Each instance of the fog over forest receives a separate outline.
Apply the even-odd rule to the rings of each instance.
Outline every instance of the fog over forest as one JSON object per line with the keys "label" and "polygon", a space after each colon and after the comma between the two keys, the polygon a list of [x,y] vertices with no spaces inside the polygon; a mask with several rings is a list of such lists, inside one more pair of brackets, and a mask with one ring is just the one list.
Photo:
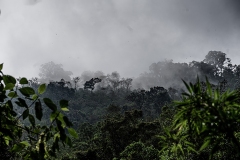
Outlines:
{"label": "fog over forest", "polygon": [[137,78],[141,74],[149,71],[149,67],[152,63],[156,63],[167,60],[173,60],[174,63],[182,62],[202,61],[209,51],[221,51],[231,58],[234,64],[238,64],[239,58],[238,56],[240,48],[239,42],[240,36],[239,28],[240,28],[239,10],[240,2],[236,0],[232,0],[228,1],[224,0],[203,0],[199,1],[185,0],[177,0],[167,1],[163,0],[155,1],[147,1],[141,0],[137,1],[125,0],[118,1],[76,0],[67,1],[61,0],[10,0],[0,0],[0,7],[1,11],[0,20],[0,48],[1,60],[4,64],[5,72],[12,75],[31,78],[32,77],[39,77],[39,70],[41,65],[52,61],[56,64],[62,64],[64,69],[72,72],[72,77],[80,76],[86,72],[94,72],[99,71],[105,74],[110,74],[116,70],[123,77]]}
{"label": "fog over forest", "polygon": [[227,160],[240,160],[240,154],[240,44],[240,0],[67,0],[0,0],[0,159],[21,159],[104,160],[128,160],[132,159],[145,160],[174,160],[178,159],[199,160],[208,159]]}

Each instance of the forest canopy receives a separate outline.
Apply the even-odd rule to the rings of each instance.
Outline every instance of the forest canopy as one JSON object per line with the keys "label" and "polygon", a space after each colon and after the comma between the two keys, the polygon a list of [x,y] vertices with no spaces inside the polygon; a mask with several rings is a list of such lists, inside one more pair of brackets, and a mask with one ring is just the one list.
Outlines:
{"label": "forest canopy", "polygon": [[39,78],[27,79],[23,77],[15,78],[2,72],[3,64],[0,65],[0,91],[1,127],[0,134],[1,146],[0,159],[22,158],[29,159],[85,159],[100,160],[113,159],[117,160],[132,159],[188,159],[192,160],[209,159],[239,159],[240,141],[240,98],[240,88],[239,84],[240,70],[240,65],[232,63],[225,53],[218,51],[210,51],[201,62],[193,61],[189,63],[174,63],[171,59],[151,64],[148,71],[136,78],[130,77],[121,77],[117,71],[107,74],[100,71],[93,72],[87,71],[76,77],[71,77],[73,72],[64,70],[62,65],[51,62],[42,65],[40,69]]}

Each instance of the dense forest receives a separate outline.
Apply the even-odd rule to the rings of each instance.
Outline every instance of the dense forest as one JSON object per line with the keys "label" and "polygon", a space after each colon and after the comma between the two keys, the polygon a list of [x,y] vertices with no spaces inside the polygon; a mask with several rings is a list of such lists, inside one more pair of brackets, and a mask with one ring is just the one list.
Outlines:
{"label": "dense forest", "polygon": [[72,72],[64,70],[62,65],[49,62],[41,66],[39,76],[28,80],[23,77],[15,78],[4,73],[4,68],[1,63],[0,90],[0,159],[59,159],[70,160],[75,159],[98,160],[120,160],[137,159],[141,160],[170,159],[206,160],[204,159],[229,160],[240,159],[240,65],[233,64],[226,54],[220,51],[210,51],[201,62],[193,61],[189,63],[174,63],[171,59],[151,64],[148,72],[143,73],[137,78],[128,77],[122,78],[117,71],[106,75],[102,71],[93,72],[87,71],[76,77],[71,77]]}

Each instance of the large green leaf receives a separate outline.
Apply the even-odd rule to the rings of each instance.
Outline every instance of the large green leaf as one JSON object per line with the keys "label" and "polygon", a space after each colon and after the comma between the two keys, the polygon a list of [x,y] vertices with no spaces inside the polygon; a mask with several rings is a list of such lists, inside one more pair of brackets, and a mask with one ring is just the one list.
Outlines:
{"label": "large green leaf", "polygon": [[17,104],[22,107],[28,108],[28,105],[27,105],[25,100],[21,98],[18,98],[18,101],[14,102]]}
{"label": "large green leaf", "polygon": [[9,145],[9,142],[13,139],[11,137],[7,136],[6,137],[5,135],[4,140],[7,145]]}
{"label": "large green leaf", "polygon": [[41,102],[39,101],[35,103],[35,114],[37,119],[41,121],[41,119],[43,115]]}
{"label": "large green leaf", "polygon": [[57,110],[57,106],[53,103],[51,99],[47,98],[43,98],[44,103],[53,111],[55,112]]}
{"label": "large green leaf", "polygon": [[23,141],[19,143],[14,145],[12,149],[13,152],[18,152],[22,151],[25,147],[30,146],[30,145],[27,141]]}
{"label": "large green leaf", "polygon": [[59,133],[55,133],[57,134],[54,134],[54,141],[56,141],[60,138],[60,134]]}
{"label": "large green leaf", "polygon": [[50,116],[50,121],[52,122],[59,114],[59,112],[52,112]]}
{"label": "large green leaf", "polygon": [[78,138],[78,135],[76,131],[72,128],[68,128],[68,130],[69,134],[75,138]]}
{"label": "large green leaf", "polygon": [[64,116],[63,115],[63,119],[66,125],[69,127],[73,126],[73,124],[69,121],[68,117]]}
{"label": "large green leaf", "polygon": [[68,106],[68,101],[66,100],[60,100],[60,106],[63,111],[69,111]]}
{"label": "large green leaf", "polygon": [[23,117],[23,120],[27,118],[29,114],[29,109],[27,109],[23,112],[23,116],[22,114]]}
{"label": "large green leaf", "polygon": [[25,147],[25,145],[21,144],[15,144],[12,149],[13,152],[18,152],[22,151]]}
{"label": "large green leaf", "polygon": [[46,84],[41,84],[38,88],[38,92],[39,94],[43,94],[46,90]]}
{"label": "large green leaf", "polygon": [[33,115],[29,114],[29,120],[33,127],[35,127],[35,119]]}
{"label": "large green leaf", "polygon": [[12,90],[15,86],[15,84],[11,83],[7,83],[4,88],[4,90]]}
{"label": "large green leaf", "polygon": [[190,94],[192,95],[193,91],[191,87],[186,83],[186,80],[185,82],[182,78],[182,80]]}
{"label": "large green leaf", "polygon": [[19,83],[22,84],[28,84],[28,80],[24,77],[20,79]]}
{"label": "large green leaf", "polygon": [[61,120],[61,124],[64,129],[66,126],[65,122],[63,118],[64,117],[62,113],[59,113],[57,118],[60,122]]}
{"label": "large green leaf", "polygon": [[8,93],[8,97],[13,98],[14,98],[18,97],[16,92],[14,91]]}
{"label": "large green leaf", "polygon": [[7,84],[9,83],[16,84],[16,79],[13,77],[9,75],[4,75],[3,78],[4,83]]}
{"label": "large green leaf", "polygon": [[39,97],[37,96],[39,95],[35,94],[33,96],[32,94],[32,99],[35,100]]}
{"label": "large green leaf", "polygon": [[200,151],[201,151],[205,149],[207,147],[208,147],[211,141],[212,140],[207,139],[209,140],[204,141],[204,142],[200,148],[199,152]]}
{"label": "large green leaf", "polygon": [[24,88],[20,88],[19,91],[25,96],[29,97],[31,95],[35,94],[35,92],[33,88],[29,87],[22,87]]}
{"label": "large green leaf", "polygon": [[30,145],[27,141],[24,141],[20,142],[20,144],[24,144],[26,146],[30,146]]}

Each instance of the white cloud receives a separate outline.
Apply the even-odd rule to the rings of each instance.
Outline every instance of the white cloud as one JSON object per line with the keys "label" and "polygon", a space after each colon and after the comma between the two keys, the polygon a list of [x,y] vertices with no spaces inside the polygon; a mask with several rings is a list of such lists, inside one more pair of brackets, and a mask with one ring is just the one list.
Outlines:
{"label": "white cloud", "polygon": [[63,64],[63,67],[71,71],[76,75],[80,75],[85,70],[101,70],[106,73],[117,71],[123,76],[134,77],[147,70],[151,63],[167,59],[173,59],[175,62],[182,61],[188,62],[194,60],[202,60],[209,50],[220,50],[227,53],[228,57],[232,58],[235,63],[239,60],[238,56],[239,46],[238,42],[240,38],[239,29],[240,23],[237,9],[232,5],[223,1],[219,1],[215,0],[211,1],[197,1],[183,0],[165,1],[123,0],[119,1],[103,0],[73,0],[69,1],[61,0],[28,0],[24,1],[14,0],[0,0],[0,6],[2,13],[0,17],[0,49],[1,59],[5,64],[4,70],[10,74],[19,76],[22,75],[29,77],[38,76],[38,67],[42,64],[51,61]]}

